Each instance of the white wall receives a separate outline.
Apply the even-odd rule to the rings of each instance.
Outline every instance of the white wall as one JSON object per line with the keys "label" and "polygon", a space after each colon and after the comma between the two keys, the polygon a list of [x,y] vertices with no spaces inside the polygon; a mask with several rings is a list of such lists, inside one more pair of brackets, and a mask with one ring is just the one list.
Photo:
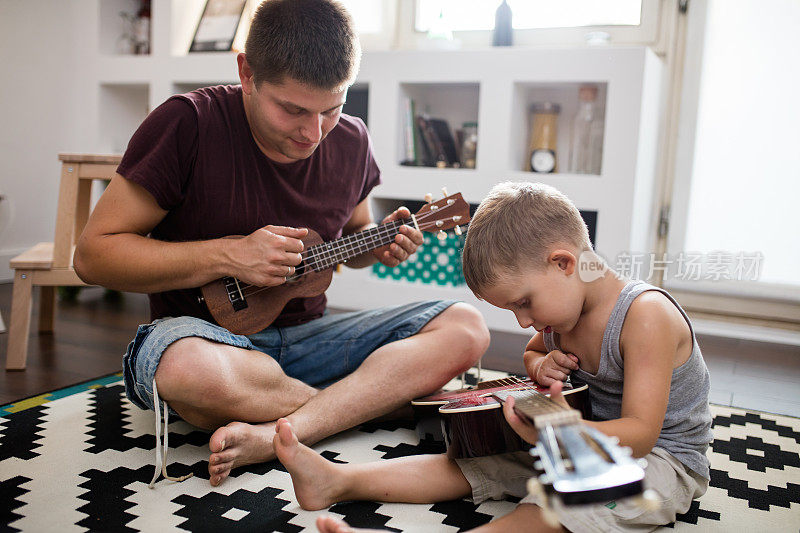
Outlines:
{"label": "white wall", "polygon": [[0,0],[0,193],[6,197],[0,204],[0,280],[12,279],[7,260],[34,243],[53,240],[60,168],[56,153],[74,151],[90,151],[95,142],[94,111],[89,103],[94,101],[94,84],[87,74],[89,67],[80,57],[93,57],[86,52],[96,45],[94,2],[86,0]]}

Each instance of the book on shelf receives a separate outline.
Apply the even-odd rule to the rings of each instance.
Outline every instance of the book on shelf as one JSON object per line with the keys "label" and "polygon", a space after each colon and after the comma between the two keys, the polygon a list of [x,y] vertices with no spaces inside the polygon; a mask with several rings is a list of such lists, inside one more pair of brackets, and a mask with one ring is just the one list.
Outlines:
{"label": "book on shelf", "polygon": [[447,121],[442,119],[430,118],[429,122],[439,143],[441,151],[440,154],[444,155],[447,166],[453,166],[459,163],[458,155],[454,138]]}
{"label": "book on shelf", "polygon": [[416,128],[414,123],[415,111],[415,106],[414,101],[406,96],[403,100],[403,115],[402,119],[403,137],[403,158],[401,162],[402,165],[416,165],[418,158],[416,148]]}
{"label": "book on shelf", "polygon": [[421,166],[429,166],[446,167],[457,166],[459,161],[454,138],[446,121],[442,119],[433,118],[422,115],[416,115],[416,122],[420,148],[416,152],[416,163]]}

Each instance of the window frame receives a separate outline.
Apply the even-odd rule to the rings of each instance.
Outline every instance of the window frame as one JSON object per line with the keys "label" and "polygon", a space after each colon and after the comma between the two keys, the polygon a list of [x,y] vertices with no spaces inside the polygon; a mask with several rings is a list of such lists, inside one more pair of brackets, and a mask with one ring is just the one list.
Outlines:
{"label": "window frame", "polygon": [[[692,175],[695,151],[706,28],[708,12],[708,2],[694,2],[687,14],[686,47],[687,52],[684,65],[680,99],[680,109],[676,118],[678,126],[674,162],[674,172],[672,190],[670,199],[669,230],[666,250],[669,258],[677,257],[685,248]],[[696,295],[698,300],[702,299],[710,309],[717,312],[760,317],[779,317],[784,320],[800,322],[800,308],[795,304],[800,303],[800,287],[786,284],[752,281],[717,281],[711,282],[674,280],[668,278],[663,281],[663,287],[671,291]],[[742,300],[761,301],[761,306],[751,306],[743,312]]]}
{"label": "window frame", "polygon": [[[521,30],[514,29],[514,46],[541,46],[546,47],[577,46],[589,46],[586,42],[586,34],[592,32],[605,32],[609,34],[609,44],[622,45],[645,45],[655,47],[657,54],[662,41],[661,20],[666,4],[671,4],[670,0],[642,0],[642,8],[640,24],[636,26],[586,26],[566,28],[538,28]],[[398,0],[398,35],[396,46],[402,49],[421,49],[430,48],[431,44],[426,37],[426,33],[416,30],[415,20],[420,0]],[[462,48],[491,47],[492,37],[492,30],[453,31],[454,40],[459,41]]]}

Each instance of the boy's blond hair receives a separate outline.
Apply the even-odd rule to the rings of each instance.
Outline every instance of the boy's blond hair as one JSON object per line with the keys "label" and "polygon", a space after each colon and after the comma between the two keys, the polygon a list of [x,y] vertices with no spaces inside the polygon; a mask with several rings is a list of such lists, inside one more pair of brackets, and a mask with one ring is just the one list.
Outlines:
{"label": "boy's blond hair", "polygon": [[518,272],[521,267],[545,268],[548,255],[554,245],[565,244],[574,246],[579,253],[591,249],[588,229],[577,208],[565,195],[553,187],[540,183],[518,182],[505,182],[495,185],[479,206],[470,223],[463,252],[463,271],[467,285],[477,295],[484,289],[496,283],[501,272]]}

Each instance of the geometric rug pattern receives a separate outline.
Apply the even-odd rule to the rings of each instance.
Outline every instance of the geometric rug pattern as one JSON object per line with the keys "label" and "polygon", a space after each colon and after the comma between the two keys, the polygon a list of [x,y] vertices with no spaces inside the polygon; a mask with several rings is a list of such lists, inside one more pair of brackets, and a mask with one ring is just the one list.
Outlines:
{"label": "geometric rug pattern", "polygon": [[[147,486],[153,474],[155,454],[154,413],[138,409],[126,400],[120,376],[114,375],[91,384],[0,407],[0,531],[215,531],[315,531],[315,518],[324,512],[340,516],[352,526],[401,531],[449,532],[470,529],[512,511],[515,500],[491,501],[476,505],[467,500],[428,504],[391,504],[367,502],[342,502],[325,511],[303,511],[295,500],[290,478],[278,461],[236,469],[220,487],[211,487],[207,481],[208,434],[180,420],[169,425],[169,472],[173,477],[193,472],[195,476],[179,484],[161,479],[151,491]],[[755,532],[800,531],[800,419],[719,406],[712,406],[714,441],[709,452],[712,479],[710,489],[676,523],[660,529],[664,531],[750,531]],[[440,451],[435,443],[421,442],[411,420],[364,424],[318,443],[314,448],[331,461],[362,462]],[[481,379],[494,379],[506,374],[484,370]],[[470,383],[478,381],[473,370],[467,375]]]}

